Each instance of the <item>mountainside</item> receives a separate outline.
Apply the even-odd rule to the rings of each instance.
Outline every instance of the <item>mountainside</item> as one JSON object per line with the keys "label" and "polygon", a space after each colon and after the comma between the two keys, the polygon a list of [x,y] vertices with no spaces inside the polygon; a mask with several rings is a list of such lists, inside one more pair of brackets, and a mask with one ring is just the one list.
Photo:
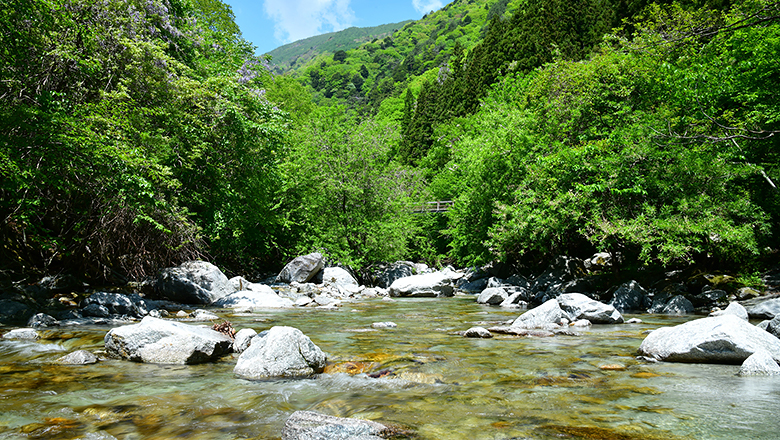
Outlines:
{"label": "mountainside", "polygon": [[[490,19],[506,18],[525,4],[527,0],[499,0],[492,2],[469,0],[455,0],[442,8],[406,25],[382,39],[376,39],[344,52],[324,52],[307,62],[298,62],[289,73],[314,88],[314,101],[320,104],[346,102],[372,114],[386,98],[398,98],[416,77],[435,78],[440,67],[447,65],[456,47],[468,50],[481,42]],[[389,107],[397,107],[399,102],[391,102]],[[419,90],[419,83],[413,87]]]}
{"label": "mountainside", "polygon": [[272,57],[272,65],[275,73],[283,74],[301,65],[323,53],[333,53],[339,50],[348,50],[353,49],[373,39],[384,38],[413,20],[408,20],[402,22],[362,28],[352,27],[337,32],[327,33],[296,41],[268,52]]}

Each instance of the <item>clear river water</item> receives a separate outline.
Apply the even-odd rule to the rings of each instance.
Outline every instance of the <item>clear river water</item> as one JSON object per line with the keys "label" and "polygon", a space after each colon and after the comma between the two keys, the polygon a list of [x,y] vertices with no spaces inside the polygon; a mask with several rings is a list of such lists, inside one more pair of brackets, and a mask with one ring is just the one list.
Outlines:
{"label": "clear river water", "polygon": [[[499,325],[518,316],[521,311],[478,305],[472,295],[458,298],[374,300],[345,303],[339,310],[297,309],[258,312],[239,316],[216,310],[237,329],[248,327],[261,331],[280,324],[299,328],[328,354],[330,364],[325,373],[310,379],[251,381],[234,377],[235,356],[228,356],[216,363],[190,366],[141,364],[111,359],[84,366],[55,365],[54,360],[80,348],[100,352],[107,327],[76,327],[41,330],[44,339],[34,342],[0,340],[0,439],[279,439],[286,418],[296,410],[311,410],[335,416],[370,419],[406,430],[416,439],[780,439],[780,377],[738,377],[738,366],[643,362],[634,357],[646,331],[696,318],[633,314],[643,320],[642,324],[598,325],[579,330],[580,336],[530,337],[497,336],[491,339],[467,339],[455,333],[477,325]],[[371,323],[393,321],[397,328],[373,329]]]}

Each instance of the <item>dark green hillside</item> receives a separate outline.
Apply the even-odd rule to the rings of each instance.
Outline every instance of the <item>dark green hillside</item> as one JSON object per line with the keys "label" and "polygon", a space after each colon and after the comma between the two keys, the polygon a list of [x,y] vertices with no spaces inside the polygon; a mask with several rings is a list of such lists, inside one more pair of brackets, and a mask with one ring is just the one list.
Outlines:
{"label": "dark green hillside", "polygon": [[268,53],[272,58],[272,65],[275,73],[285,73],[324,53],[332,54],[340,50],[344,51],[353,49],[373,39],[386,37],[410,22],[411,20],[397,23],[385,24],[379,26],[362,28],[354,27],[335,32],[315,36],[294,42],[277,48]]}

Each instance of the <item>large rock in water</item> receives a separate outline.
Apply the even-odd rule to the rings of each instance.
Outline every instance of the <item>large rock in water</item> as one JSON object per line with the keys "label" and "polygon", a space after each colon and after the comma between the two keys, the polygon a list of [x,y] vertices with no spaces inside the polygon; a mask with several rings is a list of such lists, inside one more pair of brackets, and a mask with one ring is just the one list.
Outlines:
{"label": "large rock in water", "polygon": [[765,350],[776,362],[780,360],[780,340],[763,330],[733,315],[727,315],[697,319],[674,327],[662,327],[650,333],[640,345],[638,354],[659,360],[673,362],[714,363],[740,364],[756,351]]}
{"label": "large rock in water", "polygon": [[578,293],[563,294],[556,299],[561,309],[568,314],[571,321],[576,321],[582,319],[586,319],[595,324],[616,324],[625,322],[622,315],[614,306],[605,304],[590,298],[585,295]]}
{"label": "large rock in water", "polygon": [[284,326],[276,326],[259,334],[252,339],[251,344],[238,358],[234,371],[236,375],[249,379],[261,379],[279,377],[304,377],[322,372],[326,364],[327,356],[309,338],[296,328]]}
{"label": "large rock in water", "polygon": [[409,276],[395,280],[388,290],[390,295],[396,297],[444,297],[453,295],[455,281],[461,278],[463,274],[446,269],[441,271],[430,273]]}
{"label": "large rock in water", "polygon": [[168,321],[147,316],[140,323],[112,329],[104,337],[106,351],[113,356],[136,362],[168,364],[194,364],[212,361],[230,352],[233,342],[228,336],[207,328],[193,326],[173,321]]}
{"label": "large rock in water", "polygon": [[213,306],[229,308],[249,308],[253,309],[266,308],[284,308],[293,307],[294,303],[290,299],[281,297],[272,289],[269,286],[257,284],[251,284],[252,290],[246,290],[232,293],[216,301]]}
{"label": "large rock in water", "polygon": [[371,421],[336,417],[308,411],[296,411],[286,421],[282,431],[282,440],[379,440],[385,438],[384,434],[391,433],[387,427],[379,423]]}
{"label": "large rock in water", "polygon": [[556,299],[550,299],[541,305],[522,314],[511,324],[511,327],[526,329],[538,329],[545,328],[552,324],[559,325],[563,318],[568,318],[567,314],[561,308]]}
{"label": "large rock in water", "polygon": [[291,282],[305,283],[312,279],[323,267],[323,255],[317,252],[297,257],[286,265],[282,270],[277,277],[277,281],[284,283],[293,283]]}
{"label": "large rock in water", "polygon": [[498,305],[503,303],[509,296],[505,289],[502,287],[491,287],[483,290],[477,299],[477,303],[481,304]]}
{"label": "large rock in water", "polygon": [[202,261],[189,261],[178,267],[168,268],[162,270],[157,280],[156,286],[159,293],[166,299],[187,304],[209,304],[235,291],[228,279],[217,267],[210,263]]}

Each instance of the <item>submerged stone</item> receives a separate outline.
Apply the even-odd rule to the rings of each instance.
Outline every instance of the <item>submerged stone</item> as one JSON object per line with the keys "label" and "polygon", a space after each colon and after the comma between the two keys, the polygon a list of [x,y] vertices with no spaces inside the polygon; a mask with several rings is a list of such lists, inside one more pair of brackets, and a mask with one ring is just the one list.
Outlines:
{"label": "submerged stone", "polygon": [[88,351],[84,350],[79,350],[69,354],[58,359],[57,360],[58,363],[68,365],[80,365],[93,364],[98,362],[98,359],[96,355]]}
{"label": "submerged stone", "polygon": [[371,421],[336,417],[309,411],[295,411],[287,420],[282,430],[282,440],[379,440],[385,438],[384,434],[390,433],[390,429],[384,425]]}

